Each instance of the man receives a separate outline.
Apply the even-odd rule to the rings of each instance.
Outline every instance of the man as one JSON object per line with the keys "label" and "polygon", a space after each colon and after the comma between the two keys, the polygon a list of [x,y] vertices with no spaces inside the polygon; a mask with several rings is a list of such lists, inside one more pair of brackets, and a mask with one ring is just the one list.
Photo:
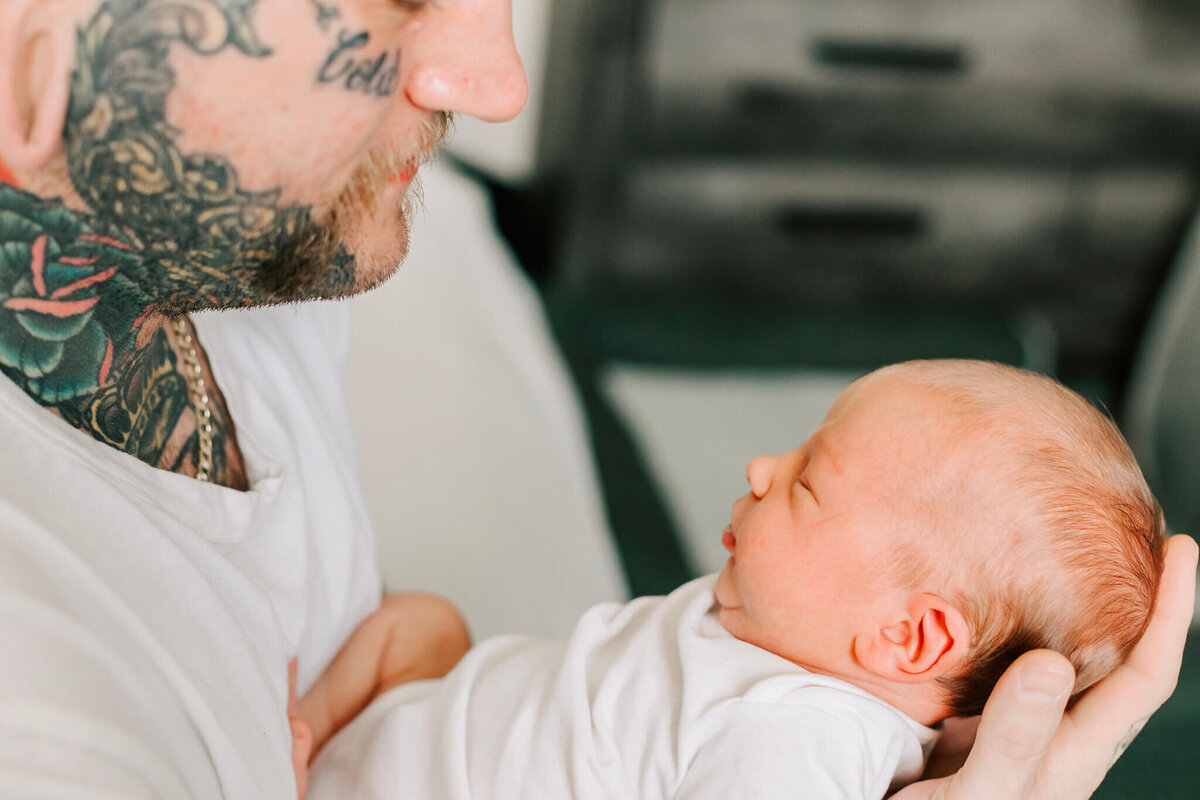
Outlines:
{"label": "man", "polygon": [[[346,329],[341,309],[316,304],[189,317],[194,312],[340,296],[370,287],[396,268],[408,240],[402,211],[409,184],[454,111],[499,121],[517,113],[528,91],[509,33],[507,0],[0,0],[0,372],[0,642],[0,796],[287,797],[294,792],[286,711],[286,663],[298,655],[304,688],[380,597],[373,544],[358,484],[339,379]],[[1170,548],[1159,612],[1128,668],[1103,686],[1059,726],[1071,674],[1062,658],[1044,652],[1029,654],[1000,682],[971,759],[955,779],[909,788],[904,797],[1085,797],[1142,722],[1168,695],[1180,662],[1196,549],[1189,539],[1176,539]]]}

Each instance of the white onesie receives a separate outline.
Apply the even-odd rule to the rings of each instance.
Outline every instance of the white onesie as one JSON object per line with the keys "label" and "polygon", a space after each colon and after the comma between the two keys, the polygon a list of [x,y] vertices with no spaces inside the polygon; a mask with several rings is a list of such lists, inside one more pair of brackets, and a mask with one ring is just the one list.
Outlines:
{"label": "white onesie", "polygon": [[936,733],[869,694],[839,679],[813,674],[780,657],[732,637],[718,621],[713,600],[714,575],[688,583],[667,596],[595,606],[582,617],[569,640],[550,641],[514,636],[492,638],[475,647],[445,679],[406,684],[381,696],[326,746],[313,766],[308,800],[399,798],[406,800],[561,800],[682,798],[881,798],[893,783],[912,781],[920,772]]}

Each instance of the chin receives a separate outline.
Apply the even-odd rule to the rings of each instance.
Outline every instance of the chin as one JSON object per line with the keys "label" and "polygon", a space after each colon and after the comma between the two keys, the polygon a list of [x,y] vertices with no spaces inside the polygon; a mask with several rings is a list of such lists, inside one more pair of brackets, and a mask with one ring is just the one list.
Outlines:
{"label": "chin", "polygon": [[408,224],[405,215],[396,213],[391,220],[369,218],[343,239],[345,247],[354,257],[354,284],[350,294],[356,294],[371,290],[384,282],[396,272],[408,254],[410,236]]}
{"label": "chin", "polygon": [[407,255],[409,239],[406,229],[402,237],[398,237],[386,248],[362,250],[355,250],[355,280],[351,294],[358,294],[376,288],[397,272]]}
{"label": "chin", "polygon": [[729,609],[738,607],[735,576],[733,574],[733,558],[729,557],[722,571],[718,576],[714,589],[714,593],[718,603],[724,608]]}
{"label": "chin", "polygon": [[743,641],[749,641],[746,636],[744,621],[741,608],[728,608],[721,606],[718,611],[718,619],[725,631],[737,639]]}

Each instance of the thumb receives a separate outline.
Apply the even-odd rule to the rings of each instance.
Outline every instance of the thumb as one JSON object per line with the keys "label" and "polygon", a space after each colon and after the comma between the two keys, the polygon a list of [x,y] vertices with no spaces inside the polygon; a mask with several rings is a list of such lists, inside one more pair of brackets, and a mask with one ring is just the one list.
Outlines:
{"label": "thumb", "polygon": [[1066,658],[1050,650],[1036,650],[1024,654],[1014,662],[998,682],[983,712],[974,746],[965,764],[954,780],[950,796],[979,799],[1029,797],[1048,750],[1061,723],[1064,709],[1074,683],[1074,672]]}

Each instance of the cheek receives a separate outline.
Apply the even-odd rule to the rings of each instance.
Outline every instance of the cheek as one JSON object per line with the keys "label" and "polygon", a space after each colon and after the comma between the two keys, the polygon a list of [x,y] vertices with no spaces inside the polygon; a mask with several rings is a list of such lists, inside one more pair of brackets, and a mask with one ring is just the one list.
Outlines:
{"label": "cheek", "polygon": [[794,536],[780,538],[770,542],[768,547],[756,548],[746,556],[753,562],[749,566],[754,579],[754,593],[758,598],[761,609],[782,621],[807,614],[811,609],[827,605],[834,605],[862,589],[861,576],[856,574],[853,558],[812,538]]}
{"label": "cheek", "polygon": [[745,548],[739,547],[736,557],[748,606],[754,606],[760,614],[774,614],[790,603],[792,595],[798,585],[803,583],[803,576],[798,572],[796,555],[776,542],[752,538]]}
{"label": "cheek", "polygon": [[[176,87],[167,98],[167,122],[179,131],[178,142],[183,153],[206,153],[226,158],[234,165],[243,188],[257,192],[281,187],[283,203],[303,202],[344,184],[367,149],[377,140],[390,108],[389,100],[344,91],[336,86],[319,84],[315,79],[336,39],[336,32],[323,32],[313,23],[285,42],[263,37],[273,53],[258,59],[229,48],[216,55],[203,56],[181,46],[172,47],[171,64],[177,76]],[[284,25],[272,25],[268,14],[256,14],[256,29],[263,31],[297,29],[295,19]]]}

